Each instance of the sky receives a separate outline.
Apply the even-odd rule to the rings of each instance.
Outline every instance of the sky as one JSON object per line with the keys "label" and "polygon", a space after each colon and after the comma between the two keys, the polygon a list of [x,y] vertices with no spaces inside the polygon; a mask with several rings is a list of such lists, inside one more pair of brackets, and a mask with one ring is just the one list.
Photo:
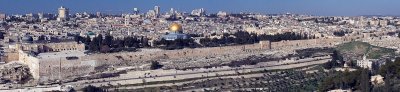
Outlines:
{"label": "sky", "polygon": [[46,13],[57,13],[57,9],[61,6],[69,8],[71,13],[82,12],[86,12],[93,13],[97,12],[110,13],[131,13],[134,8],[139,8],[142,14],[155,6],[160,6],[162,12],[167,12],[171,8],[184,12],[191,12],[192,9],[204,8],[207,13],[215,13],[219,11],[225,11],[230,13],[249,12],[268,14],[290,13],[301,14],[325,16],[347,16],[370,15],[400,15],[400,0],[0,0],[0,12],[8,14],[16,14],[37,13],[41,12]]}

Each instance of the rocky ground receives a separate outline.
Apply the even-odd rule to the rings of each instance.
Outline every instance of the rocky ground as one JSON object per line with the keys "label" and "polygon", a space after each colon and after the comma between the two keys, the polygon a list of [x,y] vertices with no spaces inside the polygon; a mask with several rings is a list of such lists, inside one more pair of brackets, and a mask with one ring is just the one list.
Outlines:
{"label": "rocky ground", "polygon": [[178,83],[174,83],[173,86],[168,86],[164,85],[160,86],[151,86],[139,88],[133,88],[127,87],[115,90],[114,91],[123,91],[146,92],[173,92],[177,91],[188,92],[222,92],[228,91],[229,92],[276,92],[274,91],[283,92],[303,92],[314,91],[317,89],[319,81],[323,78],[327,76],[327,72],[323,71],[321,66],[317,65],[306,67],[295,69],[281,70],[277,70],[267,71],[269,70],[259,71],[254,74],[240,74],[237,76],[231,76],[227,77],[221,76],[213,78],[208,78],[195,80],[191,80],[188,82]]}
{"label": "rocky ground", "polygon": [[285,60],[292,59],[290,60],[319,56],[328,55],[333,52],[333,48],[310,48],[306,49],[300,49],[288,51],[278,50],[267,51],[255,53],[232,54],[221,55],[206,57],[190,57],[178,59],[170,60],[172,59],[166,60],[160,60],[160,62],[164,65],[163,69],[185,69],[202,68],[206,68],[224,66],[236,67],[244,65],[253,65],[262,62],[274,61]]}
{"label": "rocky ground", "polygon": [[22,84],[27,82],[31,80],[32,79],[32,75],[30,74],[28,66],[19,63],[13,62],[11,63],[0,65],[0,82],[1,84],[8,83],[15,83]]}

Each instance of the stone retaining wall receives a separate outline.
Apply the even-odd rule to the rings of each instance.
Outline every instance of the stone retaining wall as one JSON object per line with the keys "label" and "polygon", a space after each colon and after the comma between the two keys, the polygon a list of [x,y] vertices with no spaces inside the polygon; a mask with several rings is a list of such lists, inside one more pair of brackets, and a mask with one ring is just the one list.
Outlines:
{"label": "stone retaining wall", "polygon": [[142,51],[134,52],[121,52],[117,53],[97,54],[87,55],[79,57],[79,59],[72,60],[68,60],[64,58],[55,58],[37,59],[39,60],[32,59],[28,56],[20,56],[20,60],[26,64],[31,68],[31,71],[35,78],[44,81],[48,80],[52,80],[82,76],[94,72],[96,67],[103,66],[117,65],[128,62],[136,64],[149,64],[149,61],[157,60],[162,59],[175,59],[195,57],[209,57],[225,55],[231,55],[247,53],[259,53],[267,51],[272,49],[277,50],[290,48],[305,47],[328,47],[333,46],[337,44],[345,42],[350,40],[347,38],[324,38],[322,39],[296,40],[290,41],[271,42],[267,41],[262,41],[258,44],[241,45],[233,46],[216,47],[198,48],[191,49],[173,50],[167,50],[147,49]]}

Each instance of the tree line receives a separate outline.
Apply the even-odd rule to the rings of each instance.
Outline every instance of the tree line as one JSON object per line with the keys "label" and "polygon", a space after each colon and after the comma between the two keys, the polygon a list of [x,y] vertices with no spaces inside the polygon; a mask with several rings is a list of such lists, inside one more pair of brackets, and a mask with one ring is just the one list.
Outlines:
{"label": "tree line", "polygon": [[334,71],[328,75],[328,77],[323,79],[318,88],[319,88],[318,91],[320,92],[324,92],[335,89],[343,89],[360,90],[360,92],[370,92],[372,88],[371,89],[370,76],[371,74],[369,70],[367,69],[359,69],[357,70],[352,72],[346,71],[342,72],[340,71],[336,72]]}
{"label": "tree line", "polygon": [[[244,31],[240,31],[232,34],[226,33],[222,34],[219,38],[212,38],[208,37],[202,38],[197,42],[193,38],[185,39],[167,40],[163,39],[157,40],[153,42],[153,47],[170,50],[177,49],[187,48],[210,47],[228,46],[232,45],[251,44],[257,43],[262,40],[268,40],[274,42],[285,40],[296,40],[311,39],[315,39],[315,36],[310,36],[306,34],[298,34],[293,32],[289,32],[280,34],[270,35],[262,34],[264,35],[258,35],[254,33],[249,33]],[[140,37],[126,37],[122,39],[114,39],[114,37],[110,35],[103,36],[100,34],[92,39],[88,36],[84,37],[78,36],[80,35],[75,36],[75,41],[83,43],[86,45],[87,50],[94,52],[101,52],[105,53],[110,52],[115,52],[127,50],[128,51],[133,51],[138,48],[142,48],[151,47],[147,38],[142,36]]]}
{"label": "tree line", "polygon": [[109,35],[104,36],[104,39],[103,37],[100,33],[99,35],[91,39],[89,36],[83,37],[77,35],[76,37],[75,35],[75,41],[80,43],[84,43],[86,47],[86,49],[92,52],[100,52],[105,53],[110,52],[129,51],[135,51],[137,48],[150,47],[149,43],[148,45],[148,40],[147,38],[142,36],[140,37],[127,37],[120,39],[119,38],[115,39],[114,38],[113,36]]}
{"label": "tree line", "polygon": [[345,36],[346,32],[342,31],[336,31],[332,33],[336,36],[340,36],[339,37]]}
{"label": "tree line", "polygon": [[188,39],[184,39],[168,40],[163,39],[156,41],[154,41],[154,45],[152,46],[159,48],[169,50],[179,49],[186,48],[193,48],[202,47],[199,44],[194,41],[195,40],[190,38]]}
{"label": "tree line", "polygon": [[334,50],[331,55],[332,59],[328,62],[323,64],[323,67],[326,69],[331,69],[337,67],[342,67],[346,62],[344,61],[342,55],[338,52],[340,51]]}
{"label": "tree line", "polygon": [[316,36],[314,35],[310,35],[305,33],[301,34],[293,32],[284,32],[286,33],[281,33],[273,35],[265,35],[267,34],[260,35],[257,37],[261,40],[268,40],[272,42],[276,42],[284,40],[297,40],[312,39],[316,39]]}
{"label": "tree line", "polygon": [[[351,71],[353,72],[347,71],[347,70],[343,72],[339,71],[335,72],[336,71],[330,71],[330,73],[329,77],[323,79],[320,84],[319,87],[318,91],[323,92],[324,92],[335,89],[345,89],[358,90],[361,92],[399,92],[400,90],[397,85],[400,85],[400,58],[396,58],[394,61],[386,60],[384,65],[380,66],[379,70],[377,72],[371,71],[367,69],[361,68],[359,68],[355,71]],[[384,77],[383,82],[384,80],[384,84],[376,86],[372,85],[370,80],[371,76],[372,75],[376,75],[378,74]]]}
{"label": "tree line", "polygon": [[399,92],[400,90],[398,85],[400,85],[400,57],[397,57],[394,62],[387,60],[385,63],[385,65],[383,65],[379,68],[378,73],[379,74],[384,77],[384,85],[379,87],[374,87],[373,91],[374,90],[378,90],[375,92]]}
{"label": "tree line", "polygon": [[298,34],[293,32],[289,32],[272,35],[262,34],[263,35],[258,35],[254,33],[249,33],[244,31],[240,31],[232,34],[225,33],[219,38],[207,38],[200,39],[200,44],[203,46],[208,47],[225,46],[229,45],[246,44],[252,44],[260,42],[258,41],[267,40],[272,42],[276,42],[284,40],[298,40],[311,39],[315,39],[315,36],[310,36],[307,34]]}
{"label": "tree line", "polygon": [[[296,40],[311,39],[315,39],[315,36],[310,36],[307,34],[297,34],[293,32],[289,32],[280,34],[270,35],[262,34],[264,35],[258,35],[254,33],[249,33],[245,31],[240,31],[231,34],[227,33],[223,33],[220,37],[216,38],[205,37],[198,40],[200,41],[196,42],[195,43],[194,39],[179,39],[172,41],[168,41],[164,39],[159,40],[154,43],[155,46],[158,47],[166,49],[178,49],[187,47],[191,48],[204,47],[210,47],[229,46],[233,45],[252,44],[257,43],[262,40],[268,40],[274,42],[285,40]],[[217,34],[213,34],[214,36]]]}

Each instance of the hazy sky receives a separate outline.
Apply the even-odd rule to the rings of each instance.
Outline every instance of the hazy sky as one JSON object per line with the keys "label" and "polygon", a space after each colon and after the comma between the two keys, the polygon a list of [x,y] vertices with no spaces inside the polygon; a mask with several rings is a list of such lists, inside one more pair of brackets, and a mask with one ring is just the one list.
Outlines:
{"label": "hazy sky", "polygon": [[132,11],[135,6],[140,9],[141,13],[146,12],[151,9],[156,5],[161,6],[161,11],[165,12],[172,8],[181,11],[189,12],[194,9],[203,8],[208,12],[214,13],[219,11],[236,12],[253,12],[273,14],[290,12],[291,13],[315,15],[333,16],[340,15],[346,16],[367,15],[400,15],[400,0],[0,0],[0,11],[9,14],[15,14],[36,13],[40,12],[49,13],[56,13],[58,7],[63,6],[70,8],[71,13],[78,12],[84,12],[84,11],[93,13],[97,11],[112,13],[127,13]]}

